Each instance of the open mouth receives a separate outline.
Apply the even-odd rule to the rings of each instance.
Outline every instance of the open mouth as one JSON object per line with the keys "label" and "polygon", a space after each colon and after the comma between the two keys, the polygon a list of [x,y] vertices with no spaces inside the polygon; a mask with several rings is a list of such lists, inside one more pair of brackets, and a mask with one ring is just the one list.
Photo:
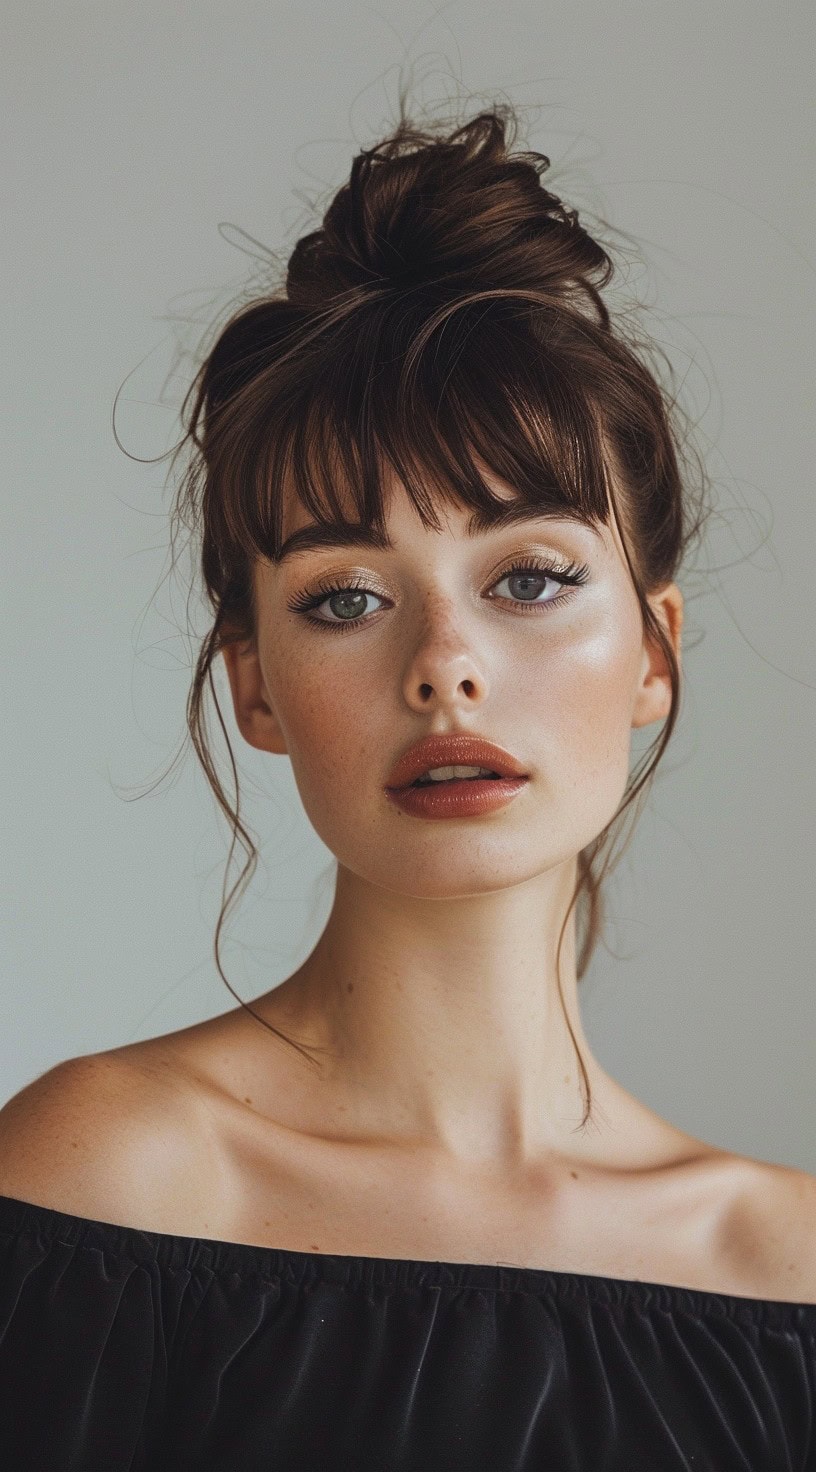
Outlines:
{"label": "open mouth", "polygon": [[442,778],[420,777],[408,785],[415,787],[451,785],[452,783],[497,780],[501,780],[500,774],[493,772],[489,773],[475,774],[465,777]]}

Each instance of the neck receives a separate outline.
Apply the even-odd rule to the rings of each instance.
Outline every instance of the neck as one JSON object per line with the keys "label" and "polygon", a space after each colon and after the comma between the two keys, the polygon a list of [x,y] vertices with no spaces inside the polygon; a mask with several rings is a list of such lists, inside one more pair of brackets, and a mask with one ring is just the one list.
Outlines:
{"label": "neck", "polygon": [[340,865],[332,913],[317,945],[300,969],[276,990],[303,1041],[320,1049],[321,1079],[341,1104],[344,1127],[352,1133],[438,1150],[466,1167],[515,1170],[554,1152],[574,1155],[583,1149],[578,1128],[585,1107],[580,1068],[567,1023],[568,1018],[591,1082],[594,1116],[609,1080],[592,1055],[582,1028],[577,998],[574,909],[565,928],[560,954],[561,1003],[555,950],[576,877],[575,860],[525,883],[485,894],[430,899],[384,891]]}

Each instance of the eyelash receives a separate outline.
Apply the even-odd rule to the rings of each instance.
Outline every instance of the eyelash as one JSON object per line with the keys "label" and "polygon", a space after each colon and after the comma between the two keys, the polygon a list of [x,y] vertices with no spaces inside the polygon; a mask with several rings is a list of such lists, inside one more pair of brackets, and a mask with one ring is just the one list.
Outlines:
{"label": "eyelash", "polygon": [[[543,603],[501,599],[524,613],[558,606],[573,596],[574,589],[586,582],[590,571],[586,564],[577,565],[573,562],[558,566],[545,560],[533,558],[515,564],[504,570],[495,581],[500,582],[509,577],[531,573],[545,574],[565,585],[566,591]],[[358,627],[373,615],[362,615],[352,620],[340,620],[334,621],[310,616],[309,610],[319,606],[335,593],[361,591],[382,597],[362,581],[353,580],[346,584],[334,584],[318,583],[316,592],[305,590],[289,602],[288,606],[291,611],[303,614],[309,623],[333,630],[344,630]]]}

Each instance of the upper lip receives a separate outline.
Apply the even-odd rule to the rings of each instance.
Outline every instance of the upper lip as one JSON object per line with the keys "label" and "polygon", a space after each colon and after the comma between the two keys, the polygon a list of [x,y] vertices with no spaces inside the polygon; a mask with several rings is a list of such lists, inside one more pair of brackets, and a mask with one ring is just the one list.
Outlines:
{"label": "upper lip", "polygon": [[404,788],[433,768],[455,765],[469,765],[486,768],[503,776],[527,776],[520,764],[513,755],[485,738],[461,732],[425,736],[409,748],[399,760],[388,778],[386,786],[391,789]]}

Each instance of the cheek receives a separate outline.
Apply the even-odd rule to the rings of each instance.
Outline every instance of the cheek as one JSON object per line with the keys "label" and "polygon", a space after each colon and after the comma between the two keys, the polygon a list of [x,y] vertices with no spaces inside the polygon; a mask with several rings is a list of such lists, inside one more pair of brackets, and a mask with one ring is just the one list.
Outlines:
{"label": "cheek", "polygon": [[581,849],[611,821],[624,795],[630,772],[632,717],[642,648],[635,624],[598,612],[591,622],[567,631],[557,645],[549,644],[544,660],[534,652],[517,666],[513,690],[507,693],[517,714],[519,750],[528,751],[537,764],[541,794],[555,816],[556,826],[572,834],[575,849]]}
{"label": "cheek", "polygon": [[[374,778],[381,768],[387,768],[394,742],[392,735],[382,747],[373,733],[378,711],[372,709],[371,688],[382,688],[383,674],[376,674],[360,661],[336,659],[329,650],[326,656],[310,654],[308,666],[294,666],[276,673],[272,695],[283,729],[296,782],[310,817],[315,809],[330,809],[341,800],[347,781],[359,801],[360,775],[367,770]],[[334,636],[340,643],[346,635],[325,635],[329,643]]]}
{"label": "cheek", "polygon": [[553,729],[586,753],[601,752],[609,744],[614,749],[628,743],[641,649],[627,633],[613,627],[611,620],[605,628],[602,623],[577,634],[543,663],[539,661],[527,671],[530,684],[536,679],[541,699],[553,716]]}

